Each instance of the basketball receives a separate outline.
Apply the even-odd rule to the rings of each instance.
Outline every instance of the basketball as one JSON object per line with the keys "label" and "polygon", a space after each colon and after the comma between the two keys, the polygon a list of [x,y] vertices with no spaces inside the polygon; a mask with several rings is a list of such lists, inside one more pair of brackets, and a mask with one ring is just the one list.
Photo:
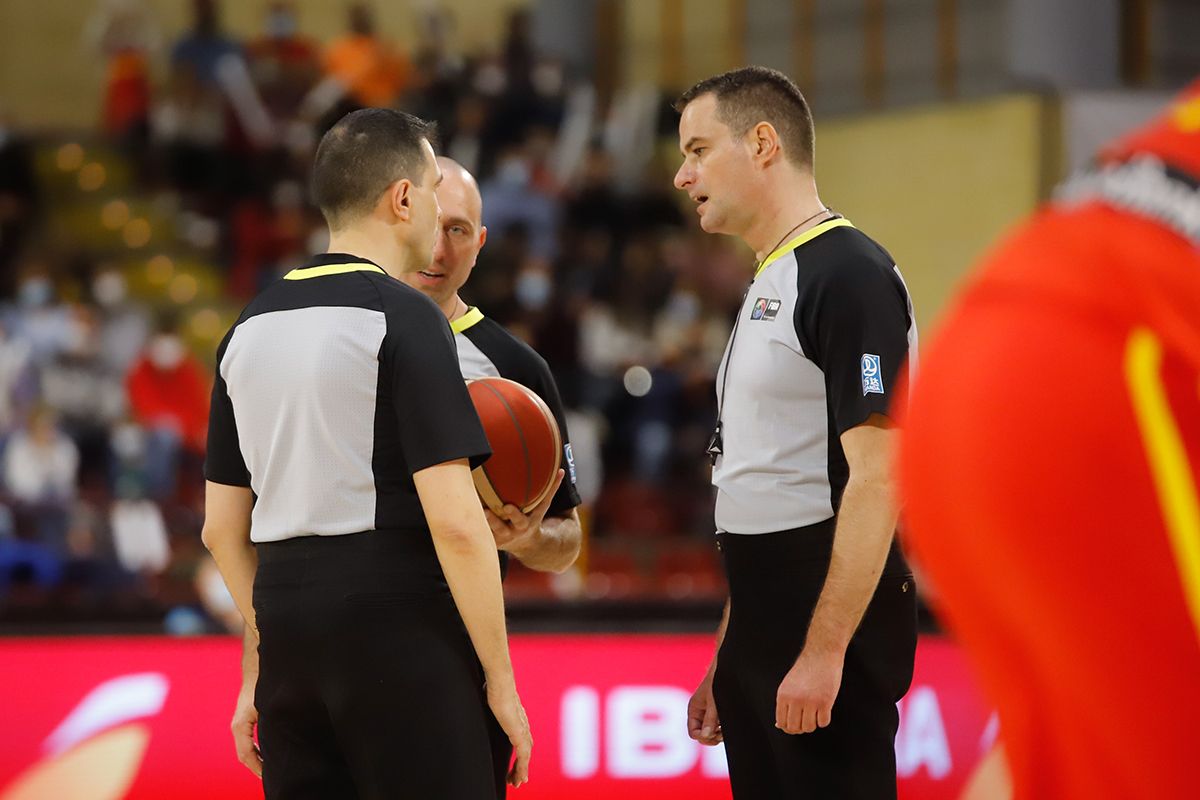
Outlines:
{"label": "basketball", "polygon": [[481,499],[496,513],[504,504],[513,504],[526,513],[538,505],[550,490],[559,469],[562,451],[561,435],[553,414],[537,394],[519,383],[499,377],[487,377],[468,381],[468,390],[493,452],[490,458],[473,471],[474,482]]}

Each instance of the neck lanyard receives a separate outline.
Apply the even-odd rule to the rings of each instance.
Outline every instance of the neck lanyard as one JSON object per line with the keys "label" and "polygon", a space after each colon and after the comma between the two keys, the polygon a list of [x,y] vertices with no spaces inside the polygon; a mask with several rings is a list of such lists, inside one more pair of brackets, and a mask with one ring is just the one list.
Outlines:
{"label": "neck lanyard", "polygon": [[[729,370],[734,353],[736,338],[744,308],[745,301],[758,273],[752,278],[739,304],[738,310],[724,361],[721,379],[721,389],[718,401],[717,418],[713,434],[710,438],[706,452],[712,465],[715,466],[717,457],[723,454],[723,415]],[[794,232],[823,213],[831,213],[833,219],[841,217],[826,206],[820,211],[790,229],[768,254],[773,253]]]}

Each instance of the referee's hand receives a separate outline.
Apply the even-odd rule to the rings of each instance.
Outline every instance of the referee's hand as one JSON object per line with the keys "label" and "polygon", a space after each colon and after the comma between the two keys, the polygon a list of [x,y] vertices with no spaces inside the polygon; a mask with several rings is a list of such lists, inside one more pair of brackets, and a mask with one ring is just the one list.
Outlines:
{"label": "referee's hand", "polygon": [[710,668],[708,673],[692,696],[688,704],[688,736],[704,745],[715,746],[723,741],[723,734],[719,720],[712,690],[712,684],[714,671]]}
{"label": "referee's hand", "polygon": [[843,668],[844,655],[840,653],[817,654],[804,650],[782,681],[777,692],[776,727],[788,734],[811,733],[830,724],[833,706],[840,688]]}
{"label": "referee's hand", "polygon": [[239,694],[231,725],[238,760],[260,779],[262,778],[262,758],[254,738],[254,734],[259,715],[254,703],[255,682],[251,682],[243,685]]}
{"label": "referee's hand", "polygon": [[507,776],[507,782],[514,787],[518,787],[528,781],[530,756],[533,743],[527,717],[511,677],[507,682],[494,682],[489,680],[486,685],[489,707],[504,731],[508,736],[514,751],[514,759]]}

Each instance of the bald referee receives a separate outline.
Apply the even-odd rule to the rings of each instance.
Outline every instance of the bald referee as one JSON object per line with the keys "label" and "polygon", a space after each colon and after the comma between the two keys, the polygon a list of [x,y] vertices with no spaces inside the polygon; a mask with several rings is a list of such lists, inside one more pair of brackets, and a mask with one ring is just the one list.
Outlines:
{"label": "bald referee", "polygon": [[443,179],[437,190],[441,213],[440,230],[431,263],[426,269],[405,274],[401,279],[433,300],[446,316],[454,333],[461,373],[465,379],[496,376],[513,380],[534,390],[549,407],[559,427],[563,444],[564,479],[540,506],[525,514],[509,503],[499,515],[484,509],[504,561],[509,554],[534,570],[560,573],[572,565],[579,554],[582,536],[577,507],[582,501],[577,491],[575,470],[565,413],[557,386],[543,357],[479,309],[468,305],[459,294],[472,272],[480,252],[487,239],[487,229],[482,224],[482,197],[473,175],[455,160],[440,155],[437,160]]}
{"label": "bald referee", "polygon": [[255,692],[264,791],[267,798],[494,798],[488,727],[489,706],[517,750],[509,780],[516,785],[526,780],[531,742],[508,654],[495,546],[468,472],[490,452],[458,370],[450,329],[436,306],[396,278],[428,266],[437,231],[439,174],[424,122],[400,112],[368,108],[345,117],[323,137],[313,168],[312,191],[330,227],[330,252],[296,268],[253,300],[220,345],[210,422],[204,538],[257,644],[261,664]]}
{"label": "bald referee", "polygon": [[916,640],[915,594],[911,574],[892,537],[897,517],[891,470],[894,433],[887,415],[898,371],[916,342],[915,322],[907,292],[892,259],[879,245],[819,201],[814,178],[813,124],[808,107],[796,84],[777,71],[750,66],[705,80],[678,99],[680,145],[685,158],[674,184],[695,201],[703,230],[737,236],[755,251],[757,262],[717,377],[718,421],[710,447],[717,495],[715,517],[731,592],[712,665],[689,704],[689,733],[705,745],[725,741],[734,796],[738,798],[895,798],[896,790],[894,738],[898,723],[896,706],[911,682]]}
{"label": "bald referee", "polygon": [[[564,445],[558,486],[528,515],[509,503],[497,515],[488,508],[484,511],[501,554],[502,571],[506,570],[510,554],[535,571],[563,572],[573,564],[580,551],[582,536],[577,507],[582,501],[576,489],[575,468],[562,400],[548,365],[539,354],[477,308],[469,306],[458,294],[471,275],[488,233],[482,222],[482,199],[475,179],[463,166],[443,155],[437,159],[443,178],[437,192],[441,213],[440,230],[431,263],[426,269],[406,274],[402,279],[432,299],[446,315],[454,335],[462,376],[467,379],[495,376],[511,379],[533,390],[544,401],[556,419]],[[498,796],[505,796],[505,775],[512,756],[512,745],[497,724],[492,727],[493,762]]]}

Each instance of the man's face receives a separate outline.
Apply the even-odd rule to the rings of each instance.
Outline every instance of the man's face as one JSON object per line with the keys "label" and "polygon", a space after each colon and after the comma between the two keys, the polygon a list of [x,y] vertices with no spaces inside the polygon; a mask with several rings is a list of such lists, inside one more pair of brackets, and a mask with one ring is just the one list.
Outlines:
{"label": "man's face", "polygon": [[431,264],[425,269],[405,277],[405,281],[441,304],[455,295],[468,279],[487,235],[481,224],[481,202],[479,192],[472,179],[457,165],[443,162],[443,180],[436,193],[441,212],[441,217]]}
{"label": "man's face", "polygon": [[717,117],[717,97],[707,93],[694,100],[686,106],[681,116],[679,128],[680,145],[684,160],[674,179],[674,186],[687,194],[696,203],[702,229],[710,233],[740,234],[743,220],[751,216],[753,203],[748,188],[752,165],[749,152],[742,138],[735,138],[728,126]]}
{"label": "man's face", "polygon": [[410,189],[412,208],[409,244],[412,254],[410,261],[413,270],[425,269],[429,266],[438,233],[439,208],[437,190],[443,176],[428,141],[423,141],[423,148],[426,152],[425,166],[421,179],[420,185],[413,184]]}

